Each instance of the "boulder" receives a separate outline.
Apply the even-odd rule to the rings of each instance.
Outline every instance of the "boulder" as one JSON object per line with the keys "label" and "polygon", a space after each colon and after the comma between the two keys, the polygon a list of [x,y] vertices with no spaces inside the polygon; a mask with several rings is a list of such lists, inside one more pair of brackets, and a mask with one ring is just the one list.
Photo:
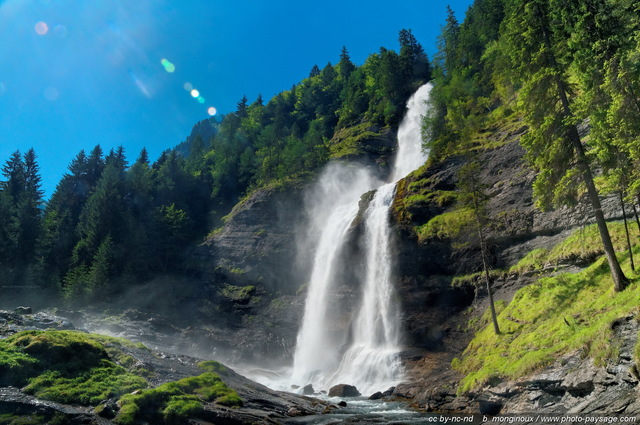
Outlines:
{"label": "boulder", "polygon": [[477,400],[479,404],[479,413],[486,415],[497,415],[501,410],[503,406],[502,400],[494,395],[485,393],[484,393],[479,396]]}
{"label": "boulder", "polygon": [[32,314],[32,307],[20,306],[13,311],[17,314]]}
{"label": "boulder", "polygon": [[383,393],[378,391],[378,392],[375,393],[371,395],[368,399],[371,400],[378,400],[382,398],[383,397]]}
{"label": "boulder", "polygon": [[351,385],[345,384],[339,384],[330,388],[329,393],[329,397],[357,397],[361,396],[361,394],[356,387]]}
{"label": "boulder", "polygon": [[307,384],[309,385],[304,386],[302,390],[302,394],[305,395],[313,395],[315,392],[313,387],[312,384]]}

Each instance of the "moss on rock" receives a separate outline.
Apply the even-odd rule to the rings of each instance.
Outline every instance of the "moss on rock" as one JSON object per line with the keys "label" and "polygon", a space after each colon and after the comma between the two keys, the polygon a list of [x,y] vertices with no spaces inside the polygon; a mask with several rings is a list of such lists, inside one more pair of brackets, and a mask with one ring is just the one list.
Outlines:
{"label": "moss on rock", "polygon": [[[115,420],[118,424],[127,425],[145,421],[153,423],[177,424],[184,423],[185,418],[201,416],[204,410],[203,402],[211,402],[230,407],[242,407],[242,401],[237,392],[227,386],[216,373],[207,372],[201,375],[166,383],[156,388],[140,391],[135,394],[127,394],[119,400],[120,410]],[[217,369],[222,365],[210,362],[206,362],[200,365],[206,369]]]}
{"label": "moss on rock", "polygon": [[124,344],[133,344],[129,341],[72,331],[24,331],[0,341],[0,384],[23,387],[26,393],[44,399],[71,404],[94,405],[107,398],[116,397],[148,385],[145,379],[129,371],[124,365],[131,365],[131,357],[125,354],[121,349]]}

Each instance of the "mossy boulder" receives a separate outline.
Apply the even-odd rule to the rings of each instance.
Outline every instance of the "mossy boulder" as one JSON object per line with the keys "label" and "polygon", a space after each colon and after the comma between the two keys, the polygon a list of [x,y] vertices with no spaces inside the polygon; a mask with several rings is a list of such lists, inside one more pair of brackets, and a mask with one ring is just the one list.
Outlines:
{"label": "mossy boulder", "polygon": [[115,423],[126,425],[146,421],[153,423],[178,424],[191,417],[201,417],[204,411],[204,402],[210,402],[229,407],[240,407],[243,403],[237,392],[229,388],[216,373],[206,372],[201,375],[182,379],[178,381],[166,383],[154,389],[143,390],[134,394],[129,394],[122,397],[119,402],[120,410]]}
{"label": "mossy boulder", "polygon": [[116,397],[134,390],[147,387],[147,380],[131,372],[121,364],[129,363],[130,357],[120,349],[127,341],[75,331],[24,331],[0,341],[0,385],[23,387],[26,393],[44,399],[71,404],[94,405],[111,397]]}

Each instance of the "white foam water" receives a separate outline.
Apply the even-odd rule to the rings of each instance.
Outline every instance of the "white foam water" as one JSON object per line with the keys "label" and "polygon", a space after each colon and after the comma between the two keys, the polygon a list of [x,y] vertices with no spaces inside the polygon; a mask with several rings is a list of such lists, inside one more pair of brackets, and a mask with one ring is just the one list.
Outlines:
{"label": "white foam water", "polygon": [[317,211],[312,214],[314,227],[319,230],[303,320],[298,336],[291,382],[301,384],[312,383],[317,390],[341,383],[354,385],[363,393],[385,390],[403,379],[403,369],[399,358],[400,340],[399,308],[395,300],[393,277],[394,260],[391,248],[392,241],[389,217],[397,181],[424,164],[428,154],[422,147],[422,118],[427,111],[427,100],[432,86],[428,83],[417,90],[407,103],[407,111],[398,131],[398,148],[389,184],[379,185],[364,214],[364,238],[365,254],[362,280],[363,284],[360,304],[354,309],[348,340],[340,340],[327,329],[330,308],[335,301],[330,296],[341,264],[339,260],[349,236],[349,230],[358,213],[360,196],[370,190],[373,181],[364,170],[346,175],[334,166],[320,178],[332,182],[330,190],[321,191],[316,200]]}

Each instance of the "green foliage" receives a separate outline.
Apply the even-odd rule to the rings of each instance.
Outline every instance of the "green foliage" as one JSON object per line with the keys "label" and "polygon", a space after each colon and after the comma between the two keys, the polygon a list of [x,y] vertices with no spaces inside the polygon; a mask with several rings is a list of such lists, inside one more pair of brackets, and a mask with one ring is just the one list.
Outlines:
{"label": "green foliage", "polygon": [[368,140],[371,140],[381,134],[371,130],[376,128],[370,123],[366,122],[358,125],[338,130],[331,139],[329,147],[330,157],[334,159],[349,157],[355,157],[363,154]]}
{"label": "green foliage", "polygon": [[615,355],[616,347],[611,341],[611,323],[616,319],[637,311],[638,289],[636,283],[623,292],[611,292],[611,277],[606,268],[604,258],[600,259],[578,274],[563,274],[553,277],[542,278],[537,282],[518,291],[509,305],[498,316],[503,334],[496,336],[489,325],[480,330],[464,352],[463,358],[454,363],[455,368],[466,375],[460,384],[458,391],[463,393],[479,387],[496,378],[517,378],[532,372],[552,362],[561,354],[577,350],[594,358],[599,365]]}
{"label": "green foliage", "polygon": [[454,238],[460,235],[462,231],[468,228],[471,223],[475,220],[473,210],[466,208],[452,210],[434,217],[425,224],[415,228],[418,235],[419,241],[424,241],[431,238],[436,238],[440,239],[449,238]]}
{"label": "green foliage", "polygon": [[256,287],[251,285],[241,287],[229,285],[225,285],[221,290],[221,294],[225,297],[230,299],[236,302],[248,302],[251,298],[256,292]]}
{"label": "green foliage", "polygon": [[[600,236],[598,232],[597,226],[594,224],[579,230],[574,231],[571,236],[566,239],[561,243],[555,246],[549,253],[547,260],[553,264],[558,264],[563,262],[580,260],[585,261],[590,261],[604,253],[600,242]],[[626,247],[626,237],[623,222],[608,223],[609,232],[616,251],[624,251]],[[630,234],[632,245],[636,245],[640,243],[640,239],[637,234]]]}
{"label": "green foliage", "polygon": [[[451,285],[454,287],[471,286],[477,286],[485,284],[481,281],[484,279],[484,271],[464,275],[456,276],[452,279]],[[498,278],[504,277],[505,273],[503,270],[494,270],[496,269],[488,271],[492,280]]]}
{"label": "green foliage", "polygon": [[[124,425],[133,424],[143,420],[157,423],[174,424],[184,423],[187,418],[193,417],[197,418],[203,410],[203,401],[215,403],[230,407],[239,407],[243,404],[238,394],[224,383],[216,373],[207,372],[201,375],[182,379],[178,381],[165,383],[154,389],[143,390],[136,394],[126,394],[120,400],[120,410],[115,420],[116,423]],[[204,368],[213,368],[213,364],[206,364]]]}
{"label": "green foliage", "polygon": [[548,262],[549,250],[545,248],[539,248],[531,251],[516,264],[509,269],[509,272],[519,274],[526,272],[535,271],[541,271]]}
{"label": "green foliage", "polygon": [[17,413],[4,413],[0,414],[0,425],[40,425],[45,423],[49,425],[65,425],[67,422],[67,417],[63,414],[59,412],[47,415],[48,414],[33,415],[21,415]]}
{"label": "green foliage", "polygon": [[96,405],[104,400],[124,394],[147,386],[146,380],[138,376],[125,372],[124,368],[105,364],[105,367],[95,367],[88,371],[72,377],[66,376],[58,371],[48,371],[31,379],[28,385],[23,388],[25,392],[41,398],[69,404],[74,403],[85,405]]}
{"label": "green foliage", "polygon": [[499,108],[506,97],[501,97],[493,73],[504,61],[499,56],[496,47],[499,36],[499,30],[505,14],[503,0],[476,0],[468,10],[464,22],[460,24],[452,10],[447,8],[448,15],[438,40],[438,52],[435,57],[434,79],[435,83],[430,97],[431,109],[424,122],[425,131],[430,134],[431,161],[438,161],[454,152],[465,151],[474,134],[494,123],[492,112]]}
{"label": "green foliage", "polygon": [[[475,332],[479,331],[488,326],[492,325],[492,319],[490,310],[488,307],[483,313],[480,317],[473,318],[469,320],[468,325],[468,330]],[[499,314],[507,307],[508,303],[503,300],[497,300],[495,304],[496,313]],[[458,367],[461,365],[458,363]]]}
{"label": "green foliage", "polygon": [[130,343],[124,340],[72,331],[24,331],[0,341],[0,382],[4,385],[23,386],[26,393],[45,399],[72,404],[94,405],[105,399],[118,396],[147,386],[146,380],[125,368],[131,366],[131,358],[122,351],[122,347]]}
{"label": "green foliage", "polygon": [[204,371],[219,374],[223,374],[228,370],[225,366],[220,363],[216,361],[204,361],[199,363],[198,362],[198,367],[204,370]]}
{"label": "green foliage", "polygon": [[[228,370],[217,361],[200,362],[199,367],[207,372],[200,375],[165,384],[153,389],[145,389],[148,385],[146,380],[140,376],[146,371],[135,369],[135,360],[127,354],[125,348],[145,348],[122,339],[73,331],[24,331],[0,341],[0,385],[23,386],[23,391],[39,398],[68,404],[97,405],[105,399],[119,398],[121,407],[116,423],[127,424],[138,423],[142,420],[168,424],[182,424],[186,418],[199,417],[203,410],[203,402],[211,402],[230,407],[242,407],[242,401],[236,392],[228,387],[217,374],[225,374]],[[20,423],[22,419],[7,416],[5,423]]]}

